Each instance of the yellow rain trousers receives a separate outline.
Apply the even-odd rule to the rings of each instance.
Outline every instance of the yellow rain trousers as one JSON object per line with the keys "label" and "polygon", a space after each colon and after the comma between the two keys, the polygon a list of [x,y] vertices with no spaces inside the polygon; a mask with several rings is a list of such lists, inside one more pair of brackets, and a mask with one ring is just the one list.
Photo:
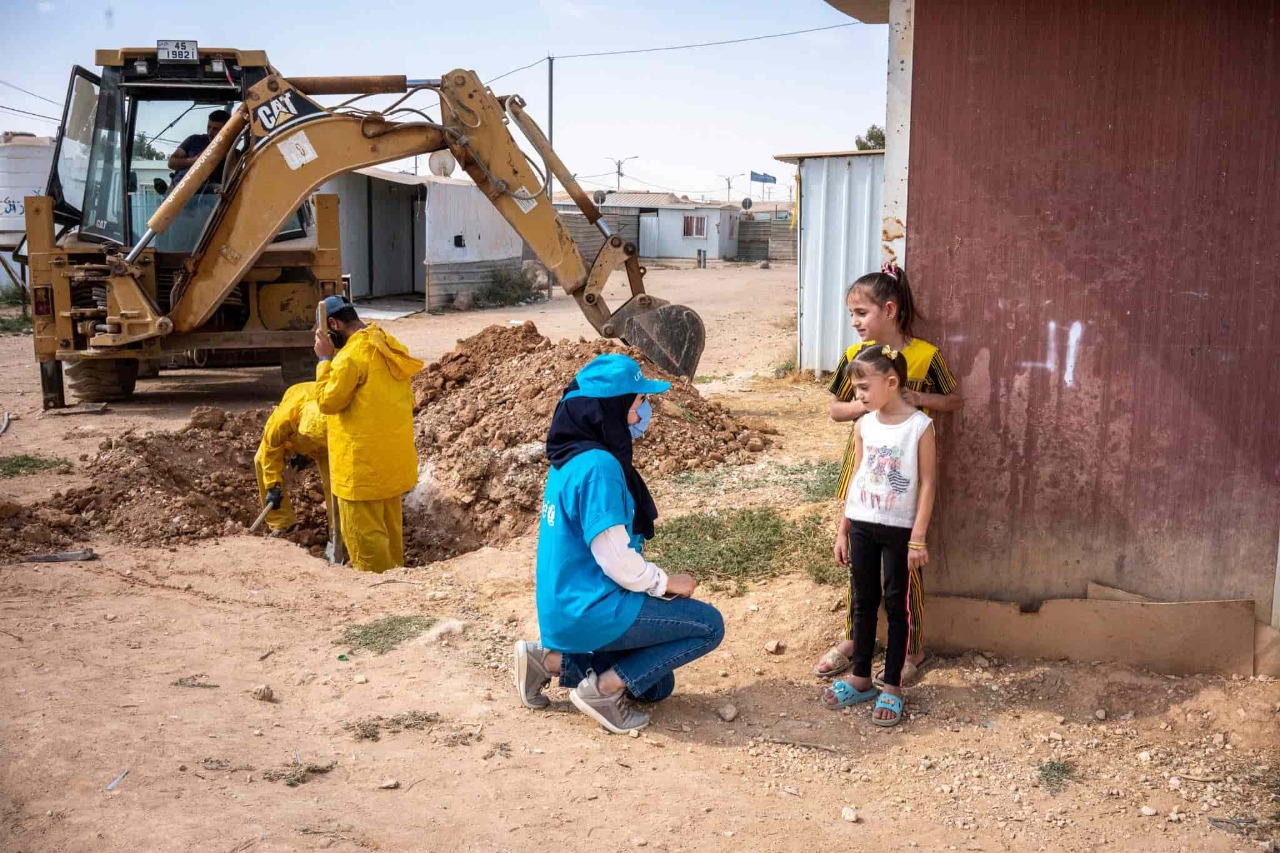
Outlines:
{"label": "yellow rain trousers", "polygon": [[362,570],[381,572],[403,564],[403,547],[401,497],[417,484],[417,456],[414,439],[412,376],[423,368],[423,362],[410,356],[405,347],[373,322],[351,336],[331,361],[321,361],[317,368],[316,397],[319,411],[327,415],[329,459],[332,487],[338,503],[342,534],[353,565]]}
{"label": "yellow rain trousers", "polygon": [[382,500],[362,501],[348,501],[338,497],[337,503],[341,527],[348,555],[353,566],[364,571],[380,573],[404,564],[401,496]]}
{"label": "yellow rain trousers", "polygon": [[[304,381],[287,389],[281,401],[268,418],[259,447],[254,457],[255,471],[261,502],[265,505],[266,494],[272,485],[285,483],[285,470],[288,457],[297,454],[308,456],[317,463],[328,511],[331,539],[335,521],[328,460],[326,418],[319,410],[315,397],[316,383]],[[289,497],[285,492],[280,508],[269,513],[265,523],[273,532],[294,526],[297,520]]]}

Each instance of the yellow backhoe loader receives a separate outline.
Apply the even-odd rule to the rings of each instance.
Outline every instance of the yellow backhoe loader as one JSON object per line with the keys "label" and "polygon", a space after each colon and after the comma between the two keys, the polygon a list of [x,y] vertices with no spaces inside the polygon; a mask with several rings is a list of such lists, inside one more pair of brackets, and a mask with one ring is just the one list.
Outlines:
{"label": "yellow backhoe loader", "polygon": [[[704,327],[695,311],[646,294],[636,245],[610,232],[598,209],[562,163],[517,96],[495,96],[472,71],[454,70],[438,79],[408,81],[404,76],[286,78],[271,66],[264,51],[201,48],[189,42],[160,42],[156,47],[97,51],[101,75],[74,69],[47,195],[25,200],[35,344],[46,408],[64,406],[63,364],[73,396],[90,401],[128,398],[143,367],[184,353],[199,362],[280,364],[285,384],[311,378],[314,307],[322,297],[343,291],[336,196],[312,195],[323,182],[351,170],[447,149],[581,309],[599,335],[624,339],[669,372],[692,377],[704,346]],[[606,240],[589,268],[549,199],[545,183],[554,175]],[[163,153],[183,145],[204,148],[193,163],[173,176],[149,177]],[[612,271],[626,269],[632,296],[614,311],[605,304],[601,293]],[[438,122],[409,100],[420,92],[439,97]],[[364,96],[404,94],[389,107],[374,111],[359,105]],[[216,109],[230,116],[212,136],[183,135],[205,127]],[[509,123],[520,128],[542,165],[533,164],[510,134]],[[354,95],[336,107],[321,106],[315,96]]]}

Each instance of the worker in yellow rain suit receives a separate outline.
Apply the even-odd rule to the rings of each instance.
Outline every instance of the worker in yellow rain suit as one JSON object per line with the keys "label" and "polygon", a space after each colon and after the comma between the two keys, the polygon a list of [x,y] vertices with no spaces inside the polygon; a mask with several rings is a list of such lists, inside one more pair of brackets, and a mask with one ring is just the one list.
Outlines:
{"label": "worker in yellow rain suit", "polygon": [[319,410],[328,416],[328,443],[332,488],[337,500],[342,535],[353,566],[362,570],[380,572],[403,564],[402,496],[417,484],[417,455],[414,441],[413,398],[410,380],[425,364],[409,355],[404,345],[375,324],[363,324],[352,305],[339,296],[326,298],[327,335],[317,328],[315,350],[318,357],[316,398]]}
{"label": "worker in yellow rain suit", "polygon": [[[268,527],[275,534],[295,526],[297,520],[288,495],[284,492],[285,468],[303,468],[308,459],[316,463],[320,477],[328,514],[330,547],[340,549],[340,537],[336,535],[336,507],[332,497],[328,459],[326,417],[320,411],[315,399],[316,382],[303,382],[290,387],[268,418],[254,459],[255,473],[261,501],[264,507],[272,507],[265,520]],[[330,556],[341,563],[341,553]]]}

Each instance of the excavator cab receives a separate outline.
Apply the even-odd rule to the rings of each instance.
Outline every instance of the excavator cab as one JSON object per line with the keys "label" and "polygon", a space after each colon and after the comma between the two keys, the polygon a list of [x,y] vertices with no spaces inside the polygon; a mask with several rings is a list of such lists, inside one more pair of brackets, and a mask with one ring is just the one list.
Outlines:
{"label": "excavator cab", "polygon": [[[169,61],[142,55],[118,65],[105,66],[100,77],[78,66],[73,70],[64,109],[63,132],[59,137],[46,195],[54,201],[54,222],[74,229],[79,240],[107,247],[133,247],[141,238],[149,218],[187,170],[169,168],[169,156],[182,147],[192,157],[209,143],[210,115],[228,115],[244,99],[244,89],[271,73],[268,66],[244,66],[218,59],[209,62]],[[235,150],[186,202],[171,225],[151,243],[158,272],[157,305],[163,313],[169,311],[173,278],[198,245],[202,233],[220,199],[224,181],[241,152]],[[275,241],[306,237],[312,222],[311,206],[305,203],[278,230]],[[242,314],[243,301],[232,300],[227,311]],[[223,326],[237,318],[225,317]]]}
{"label": "excavator cab", "polygon": [[[155,50],[98,51],[100,74],[75,66],[68,86],[63,119],[45,195],[46,202],[29,223],[30,246],[44,242],[54,268],[43,283],[41,305],[50,310],[44,323],[37,317],[37,343],[46,407],[63,404],[63,365],[74,396],[87,401],[122,399],[131,395],[137,378],[162,364],[209,366],[280,364],[286,384],[311,377],[310,341],[298,333],[309,327],[309,312],[316,298],[339,289],[341,279],[334,221],[329,263],[317,265],[316,212],[309,199],[301,202],[277,229],[270,246],[290,252],[290,267],[252,270],[232,288],[194,337],[152,335],[148,340],[102,340],[117,331],[107,276],[92,274],[142,239],[147,223],[187,170],[169,168],[169,158],[180,147],[193,156],[209,141],[210,116],[237,111],[250,87],[274,73],[262,51],[200,50],[179,42],[159,44]],[[176,289],[188,270],[244,146],[243,142],[181,207],[167,229],[153,240],[141,260],[140,299],[149,301],[157,319],[174,309]],[[39,239],[51,223],[55,233],[51,239]],[[324,294],[318,281],[328,279]]]}

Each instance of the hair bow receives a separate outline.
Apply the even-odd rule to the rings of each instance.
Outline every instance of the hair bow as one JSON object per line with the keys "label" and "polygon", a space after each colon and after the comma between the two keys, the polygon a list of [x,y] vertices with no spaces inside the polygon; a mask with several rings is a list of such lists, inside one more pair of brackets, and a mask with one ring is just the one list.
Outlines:
{"label": "hair bow", "polygon": [[883,345],[881,352],[883,356],[891,361],[896,361],[900,354],[899,351],[895,351],[890,345]]}
{"label": "hair bow", "polygon": [[900,269],[896,263],[897,262],[889,261],[882,264],[881,272],[896,281],[899,279],[899,275]]}

